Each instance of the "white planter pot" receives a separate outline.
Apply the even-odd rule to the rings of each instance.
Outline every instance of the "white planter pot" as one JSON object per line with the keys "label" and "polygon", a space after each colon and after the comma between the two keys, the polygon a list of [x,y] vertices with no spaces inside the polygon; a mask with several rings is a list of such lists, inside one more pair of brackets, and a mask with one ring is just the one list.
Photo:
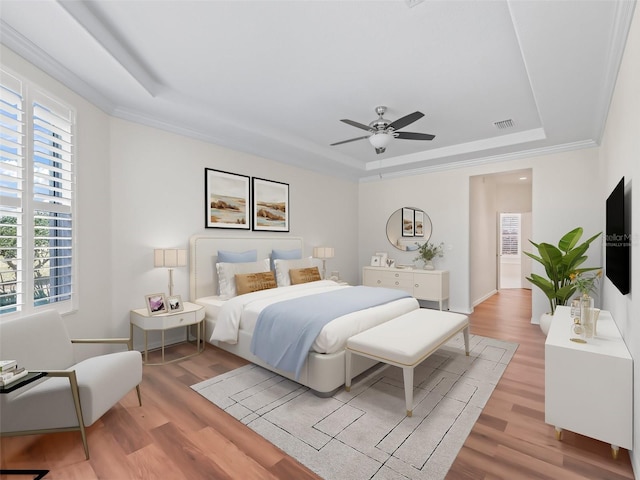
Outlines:
{"label": "white planter pot", "polygon": [[542,314],[539,321],[540,327],[543,333],[546,335],[548,334],[552,319],[553,319],[553,315],[550,313],[545,313],[543,314]]}

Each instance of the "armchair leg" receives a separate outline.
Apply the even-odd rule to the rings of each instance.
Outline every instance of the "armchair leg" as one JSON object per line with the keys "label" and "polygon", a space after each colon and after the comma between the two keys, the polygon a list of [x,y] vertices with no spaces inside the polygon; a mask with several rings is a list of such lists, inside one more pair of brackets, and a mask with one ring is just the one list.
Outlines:
{"label": "armchair leg", "polygon": [[140,385],[136,385],[136,389],[139,402],[139,405],[142,406],[142,402],[141,395]]}
{"label": "armchair leg", "polygon": [[86,459],[89,460],[89,452],[87,439],[86,434],[80,402],[79,391],[75,371],[71,371],[69,377],[74,404],[79,425],[79,428],[81,435],[85,452]]}

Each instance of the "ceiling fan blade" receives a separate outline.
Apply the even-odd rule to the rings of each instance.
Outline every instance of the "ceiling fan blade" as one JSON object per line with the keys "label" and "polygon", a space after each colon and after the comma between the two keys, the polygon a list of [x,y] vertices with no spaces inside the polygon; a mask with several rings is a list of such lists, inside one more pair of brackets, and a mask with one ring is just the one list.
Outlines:
{"label": "ceiling fan blade", "polygon": [[359,137],[346,140],[334,143],[333,143],[329,146],[333,146],[351,142],[363,139],[369,138],[369,136],[361,136],[363,137]]}
{"label": "ceiling fan blade", "polygon": [[435,138],[435,135],[429,134],[409,132],[394,132],[394,136],[399,139],[423,140],[431,140]]}
{"label": "ceiling fan blade", "polygon": [[387,128],[393,128],[394,130],[398,130],[418,120],[424,116],[424,114],[418,111],[400,118],[389,124]]}
{"label": "ceiling fan blade", "polygon": [[357,128],[373,132],[375,130],[371,127],[351,120],[345,119],[341,119],[341,121]]}

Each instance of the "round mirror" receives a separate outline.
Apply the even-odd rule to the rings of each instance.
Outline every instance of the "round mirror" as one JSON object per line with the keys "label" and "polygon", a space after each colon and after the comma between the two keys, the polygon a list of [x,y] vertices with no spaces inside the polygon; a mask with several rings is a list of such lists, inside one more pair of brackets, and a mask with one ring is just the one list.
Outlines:
{"label": "round mirror", "polygon": [[387,222],[386,229],[387,237],[390,243],[396,248],[403,251],[410,251],[419,249],[416,243],[420,244],[429,240],[432,233],[432,226],[430,218],[423,210],[412,207],[404,207],[395,211],[389,218]]}

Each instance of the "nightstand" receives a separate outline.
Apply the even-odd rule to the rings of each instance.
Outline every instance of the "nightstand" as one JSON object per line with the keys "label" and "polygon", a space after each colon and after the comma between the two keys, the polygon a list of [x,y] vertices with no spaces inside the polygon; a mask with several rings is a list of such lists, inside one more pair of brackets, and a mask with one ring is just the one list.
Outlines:
{"label": "nightstand", "polygon": [[[155,315],[151,316],[146,308],[131,310],[130,315],[130,337],[133,344],[133,327],[136,326],[144,332],[144,364],[149,365],[160,365],[177,361],[199,354],[204,350],[204,346],[200,343],[204,341],[204,331],[205,327],[204,320],[205,316],[204,307],[188,302],[183,302],[183,310],[178,312]],[[189,327],[196,326],[196,350],[194,353],[177,358],[170,361],[165,361],[165,331],[176,328],[182,327],[186,327],[186,342],[189,338]],[[161,341],[162,361],[158,363],[148,364],[148,331],[162,331],[162,336]]]}

